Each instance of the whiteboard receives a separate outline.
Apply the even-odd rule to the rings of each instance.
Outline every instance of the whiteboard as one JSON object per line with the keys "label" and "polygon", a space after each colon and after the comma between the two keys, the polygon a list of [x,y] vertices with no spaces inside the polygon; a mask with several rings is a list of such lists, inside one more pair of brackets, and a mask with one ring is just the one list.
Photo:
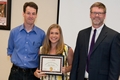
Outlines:
{"label": "whiteboard", "polygon": [[58,23],[61,27],[63,31],[64,42],[72,47],[73,49],[74,50],[76,43],[77,36],[79,31],[90,26],[91,26],[91,20],[89,14],[90,16],[90,7],[93,3],[97,2],[101,2],[104,3],[107,9],[106,17],[105,22],[105,24],[109,27],[119,32],[120,32],[120,3],[119,5],[120,1],[120,0],[60,0],[59,9],[59,18]]}

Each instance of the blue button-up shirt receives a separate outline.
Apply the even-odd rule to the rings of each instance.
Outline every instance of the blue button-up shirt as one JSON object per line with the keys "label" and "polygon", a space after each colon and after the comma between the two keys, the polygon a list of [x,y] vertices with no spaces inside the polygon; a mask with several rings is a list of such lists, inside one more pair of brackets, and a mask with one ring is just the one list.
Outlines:
{"label": "blue button-up shirt", "polygon": [[41,29],[36,26],[33,27],[32,31],[28,32],[25,30],[24,25],[21,25],[11,30],[8,42],[7,54],[11,56],[11,62],[17,66],[21,67],[22,68],[34,68],[38,67],[39,62],[38,55],[39,49],[43,42],[45,36],[45,32]]}

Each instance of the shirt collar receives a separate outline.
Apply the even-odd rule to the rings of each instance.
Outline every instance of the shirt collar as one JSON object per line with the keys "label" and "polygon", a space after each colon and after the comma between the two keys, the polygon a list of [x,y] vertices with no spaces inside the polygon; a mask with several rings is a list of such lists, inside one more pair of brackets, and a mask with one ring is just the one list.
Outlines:
{"label": "shirt collar", "polygon": [[[34,32],[37,34],[37,29],[35,25],[34,26],[32,30]],[[20,28],[20,31],[25,30],[24,25],[23,23]]]}
{"label": "shirt collar", "polygon": [[[100,31],[101,31],[104,25],[104,24],[95,30]],[[95,29],[92,25],[92,30],[94,30]]]}

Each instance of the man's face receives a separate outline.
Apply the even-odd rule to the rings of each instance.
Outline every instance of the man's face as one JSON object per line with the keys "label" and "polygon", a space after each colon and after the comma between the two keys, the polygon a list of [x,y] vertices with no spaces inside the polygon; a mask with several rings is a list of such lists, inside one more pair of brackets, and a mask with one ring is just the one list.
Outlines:
{"label": "man's face", "polygon": [[27,8],[26,6],[26,10],[24,14],[23,12],[24,22],[24,23],[29,25],[33,25],[37,16],[36,9],[33,8],[28,6]]}
{"label": "man's face", "polygon": [[90,13],[90,17],[92,21],[92,25],[95,26],[99,26],[100,27],[104,22],[104,18],[105,20],[106,15],[103,9],[102,8],[94,7],[93,7]]}

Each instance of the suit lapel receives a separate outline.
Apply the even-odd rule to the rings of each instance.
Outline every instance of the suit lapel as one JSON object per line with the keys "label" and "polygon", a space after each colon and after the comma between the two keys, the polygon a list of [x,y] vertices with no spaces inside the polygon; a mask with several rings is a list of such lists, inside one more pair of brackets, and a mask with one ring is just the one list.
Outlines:
{"label": "suit lapel", "polygon": [[98,38],[95,44],[92,52],[94,52],[96,48],[101,44],[99,43],[103,43],[101,42],[106,38],[107,34],[107,27],[104,25]]}
{"label": "suit lapel", "polygon": [[86,54],[88,54],[88,49],[89,43],[90,33],[92,28],[90,27],[86,30],[85,35],[85,42],[86,50]]}

